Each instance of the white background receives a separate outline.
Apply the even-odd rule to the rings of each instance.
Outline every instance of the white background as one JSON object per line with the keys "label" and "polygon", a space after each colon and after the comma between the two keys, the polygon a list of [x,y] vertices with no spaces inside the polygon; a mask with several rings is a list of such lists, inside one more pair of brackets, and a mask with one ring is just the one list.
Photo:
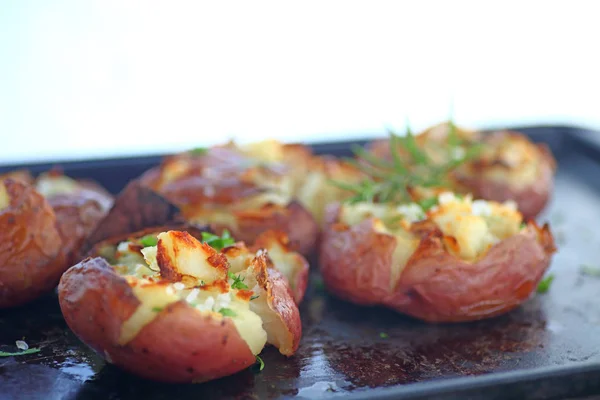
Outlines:
{"label": "white background", "polygon": [[594,1],[418,1],[362,1],[242,2],[156,1],[0,0],[0,165],[18,161],[68,159],[112,155],[159,153],[219,142],[232,138],[248,141],[270,136],[287,140],[319,141],[382,134],[387,126],[402,129],[408,117],[416,130],[447,118],[451,110],[458,124],[477,127],[513,124],[568,123],[600,129],[600,45],[600,13]]}

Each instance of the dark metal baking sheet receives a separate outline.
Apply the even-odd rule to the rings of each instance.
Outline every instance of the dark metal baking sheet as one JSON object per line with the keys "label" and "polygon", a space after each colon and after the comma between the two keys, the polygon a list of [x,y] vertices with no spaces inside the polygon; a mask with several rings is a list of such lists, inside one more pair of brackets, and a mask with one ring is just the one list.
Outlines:
{"label": "dark metal baking sheet", "polygon": [[[593,158],[599,155],[572,138],[567,127],[526,128],[535,139],[550,143],[560,162],[554,200],[542,219],[551,220],[560,248],[550,269],[557,276],[549,292],[535,297],[513,312],[495,319],[466,324],[440,325],[426,324],[381,308],[358,307],[333,298],[321,286],[315,263],[308,295],[301,308],[304,334],[298,355],[286,360],[270,347],[262,353],[266,366],[260,374],[250,369],[210,383],[193,385],[165,385],[141,380],[105,363],[70,333],[61,316],[55,295],[50,295],[28,306],[0,312],[0,350],[8,350],[15,340],[23,338],[32,346],[42,346],[41,353],[13,358],[0,358],[0,399],[188,399],[229,398],[254,399],[296,397],[305,398],[351,397],[368,399],[383,398],[565,398],[600,393],[600,278],[587,276],[581,272],[581,265],[600,266],[600,236],[595,229],[600,218],[600,164]],[[65,163],[63,167],[68,174],[97,179],[114,191],[158,161],[154,156],[136,159]],[[316,145],[317,152],[346,155],[349,151],[348,142]],[[46,169],[48,165],[37,165],[34,170]]]}

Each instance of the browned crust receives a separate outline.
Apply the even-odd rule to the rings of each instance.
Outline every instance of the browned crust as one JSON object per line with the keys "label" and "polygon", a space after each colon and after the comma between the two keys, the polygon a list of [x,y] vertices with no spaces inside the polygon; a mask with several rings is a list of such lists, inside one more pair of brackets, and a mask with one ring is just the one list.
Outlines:
{"label": "browned crust", "polygon": [[[301,269],[289,280],[284,277],[283,278],[287,280],[296,303],[300,304],[304,297],[307,288],[309,275],[309,263],[301,254],[295,254],[295,263],[301,266]],[[266,231],[259,235],[251,246],[251,251],[255,253],[261,249],[267,249],[270,247],[270,243],[276,242],[283,248],[285,252],[290,252],[294,251],[289,246],[289,238],[284,232],[278,231]],[[272,260],[268,257],[267,261],[269,265],[276,269],[277,269],[277,265],[273,265]]]}
{"label": "browned crust", "polygon": [[274,269],[267,267],[268,263],[267,256],[263,253],[257,255],[253,261],[253,267],[258,283],[267,294],[267,298],[268,304],[271,310],[276,313],[287,329],[285,341],[280,343],[279,350],[281,354],[288,356],[293,355],[298,348],[302,333],[302,326],[299,311],[293,299],[293,295],[286,280],[280,272]]}
{"label": "browned crust", "polygon": [[16,306],[32,300],[53,288],[58,282],[60,276],[67,266],[62,255],[62,241],[56,225],[56,215],[46,200],[32,187],[20,181],[9,179],[3,181],[10,198],[10,206],[0,212],[0,308]]}
{"label": "browned crust", "polygon": [[555,246],[549,227],[539,228],[534,222],[530,222],[526,230],[495,245],[480,259],[471,263],[453,256],[446,250],[444,238],[438,230],[422,231],[422,238],[418,248],[409,260],[394,288],[391,284],[391,255],[395,247],[396,241],[395,237],[374,231],[371,219],[351,227],[337,222],[338,208],[332,207],[329,211],[330,223],[325,231],[320,259],[323,276],[328,289],[341,298],[360,304],[379,304],[429,322],[460,322],[487,318],[509,312],[531,296],[549,265]]}
{"label": "browned crust", "polygon": [[178,208],[163,197],[152,190],[144,186],[138,181],[131,181],[116,198],[113,206],[106,216],[101,220],[95,229],[86,240],[81,252],[85,254],[97,243],[110,238],[117,237],[151,227],[164,225],[175,222],[179,213]]}
{"label": "browned crust", "polygon": [[[455,177],[459,189],[473,193],[475,197],[501,202],[509,200],[514,200],[523,216],[528,219],[536,217],[545,207],[551,198],[554,186],[554,176],[556,168],[556,161],[547,145],[538,143],[535,147],[538,152],[540,159],[539,175],[531,185],[521,188],[514,185],[509,181],[498,181],[487,179],[484,174],[487,168],[500,166],[498,160],[477,160],[467,166],[467,174],[457,170]],[[484,135],[484,142],[495,142],[509,137],[509,140],[529,141],[525,136],[517,132],[501,131]]]}
{"label": "browned crust", "polygon": [[59,302],[67,324],[80,339],[113,364],[142,377],[157,381],[177,383],[200,382],[230,375],[246,368],[256,361],[248,346],[239,335],[232,321],[227,318],[220,320],[201,316],[184,302],[178,302],[167,307],[130,342],[124,345],[118,344],[122,324],[133,314],[139,303],[131,288],[124,279],[115,273],[104,259],[96,258],[85,260],[70,269],[63,275],[59,287]]}
{"label": "browned crust", "polygon": [[310,255],[315,247],[319,232],[319,228],[311,213],[306,210],[300,203],[293,201],[284,208],[276,205],[268,205],[258,210],[250,210],[239,212],[233,212],[239,225],[234,229],[230,227],[218,224],[211,224],[212,229],[220,234],[225,229],[229,229],[235,238],[248,243],[252,243],[261,233],[271,230],[277,230],[285,232],[288,236],[289,240],[289,248],[304,255]]}

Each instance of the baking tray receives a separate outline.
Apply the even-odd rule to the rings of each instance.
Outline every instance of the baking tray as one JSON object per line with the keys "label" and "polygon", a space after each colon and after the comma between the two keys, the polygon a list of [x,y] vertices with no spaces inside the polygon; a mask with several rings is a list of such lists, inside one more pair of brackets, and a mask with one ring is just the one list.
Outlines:
{"label": "baking tray", "polygon": [[[491,320],[461,324],[426,324],[381,308],[354,306],[328,295],[323,288],[314,261],[309,290],[301,308],[304,334],[298,353],[287,361],[272,348],[266,348],[262,355],[267,367],[260,373],[249,369],[232,376],[204,384],[188,385],[167,385],[141,380],[107,364],[77,340],[65,325],[55,295],[49,295],[25,307],[0,312],[0,344],[9,345],[24,337],[31,346],[42,346],[41,353],[0,360],[0,399],[199,399],[222,398],[256,399],[297,397],[304,398],[348,397],[357,399],[426,398],[454,399],[475,398],[557,398],[587,396],[600,393],[600,278],[583,275],[581,264],[599,265],[600,236],[595,229],[600,216],[600,152],[582,141],[576,130],[568,127],[532,127],[520,129],[537,140],[549,143],[559,161],[554,200],[540,220],[551,220],[560,249],[550,269],[557,277],[547,294],[538,295],[513,312]],[[156,157],[133,158],[62,163],[64,170],[68,175],[96,179],[115,193],[129,181],[160,160]],[[315,152],[339,155],[348,155],[350,142],[314,145]],[[48,169],[51,165],[26,165],[36,172]],[[0,345],[0,351],[11,347]]]}

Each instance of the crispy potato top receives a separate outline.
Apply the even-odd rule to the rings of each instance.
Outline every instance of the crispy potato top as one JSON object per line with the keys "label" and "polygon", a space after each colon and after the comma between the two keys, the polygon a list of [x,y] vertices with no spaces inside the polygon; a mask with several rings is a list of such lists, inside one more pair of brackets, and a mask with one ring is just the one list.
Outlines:
{"label": "crispy potato top", "polygon": [[4,182],[0,181],[0,212],[10,206],[10,197],[4,184]]}
{"label": "crispy potato top", "polygon": [[480,200],[473,201],[471,196],[457,196],[450,192],[444,192],[439,195],[435,204],[428,208],[416,203],[399,205],[371,203],[343,204],[340,210],[339,221],[350,226],[357,225],[372,217],[375,230],[395,236],[401,242],[404,254],[394,254],[397,259],[406,262],[417,246],[424,231],[438,229],[443,233],[448,251],[466,261],[474,261],[482,257],[495,244],[518,233],[521,229],[522,215],[517,211],[514,202],[499,203]]}
{"label": "crispy potato top", "polygon": [[199,241],[187,232],[168,231],[119,243],[114,250],[103,248],[101,255],[107,256],[115,271],[124,276],[140,302],[138,309],[123,325],[120,341],[126,343],[131,340],[168,305],[177,302],[183,302],[201,315],[217,319],[231,318],[238,332],[254,354],[258,354],[267,342],[276,345],[283,354],[292,354],[297,346],[297,338],[291,337],[290,329],[274,305],[278,300],[273,292],[273,284],[268,276],[277,272],[269,270],[267,253],[263,249],[252,253],[242,242],[230,245],[219,251],[207,244]]}

